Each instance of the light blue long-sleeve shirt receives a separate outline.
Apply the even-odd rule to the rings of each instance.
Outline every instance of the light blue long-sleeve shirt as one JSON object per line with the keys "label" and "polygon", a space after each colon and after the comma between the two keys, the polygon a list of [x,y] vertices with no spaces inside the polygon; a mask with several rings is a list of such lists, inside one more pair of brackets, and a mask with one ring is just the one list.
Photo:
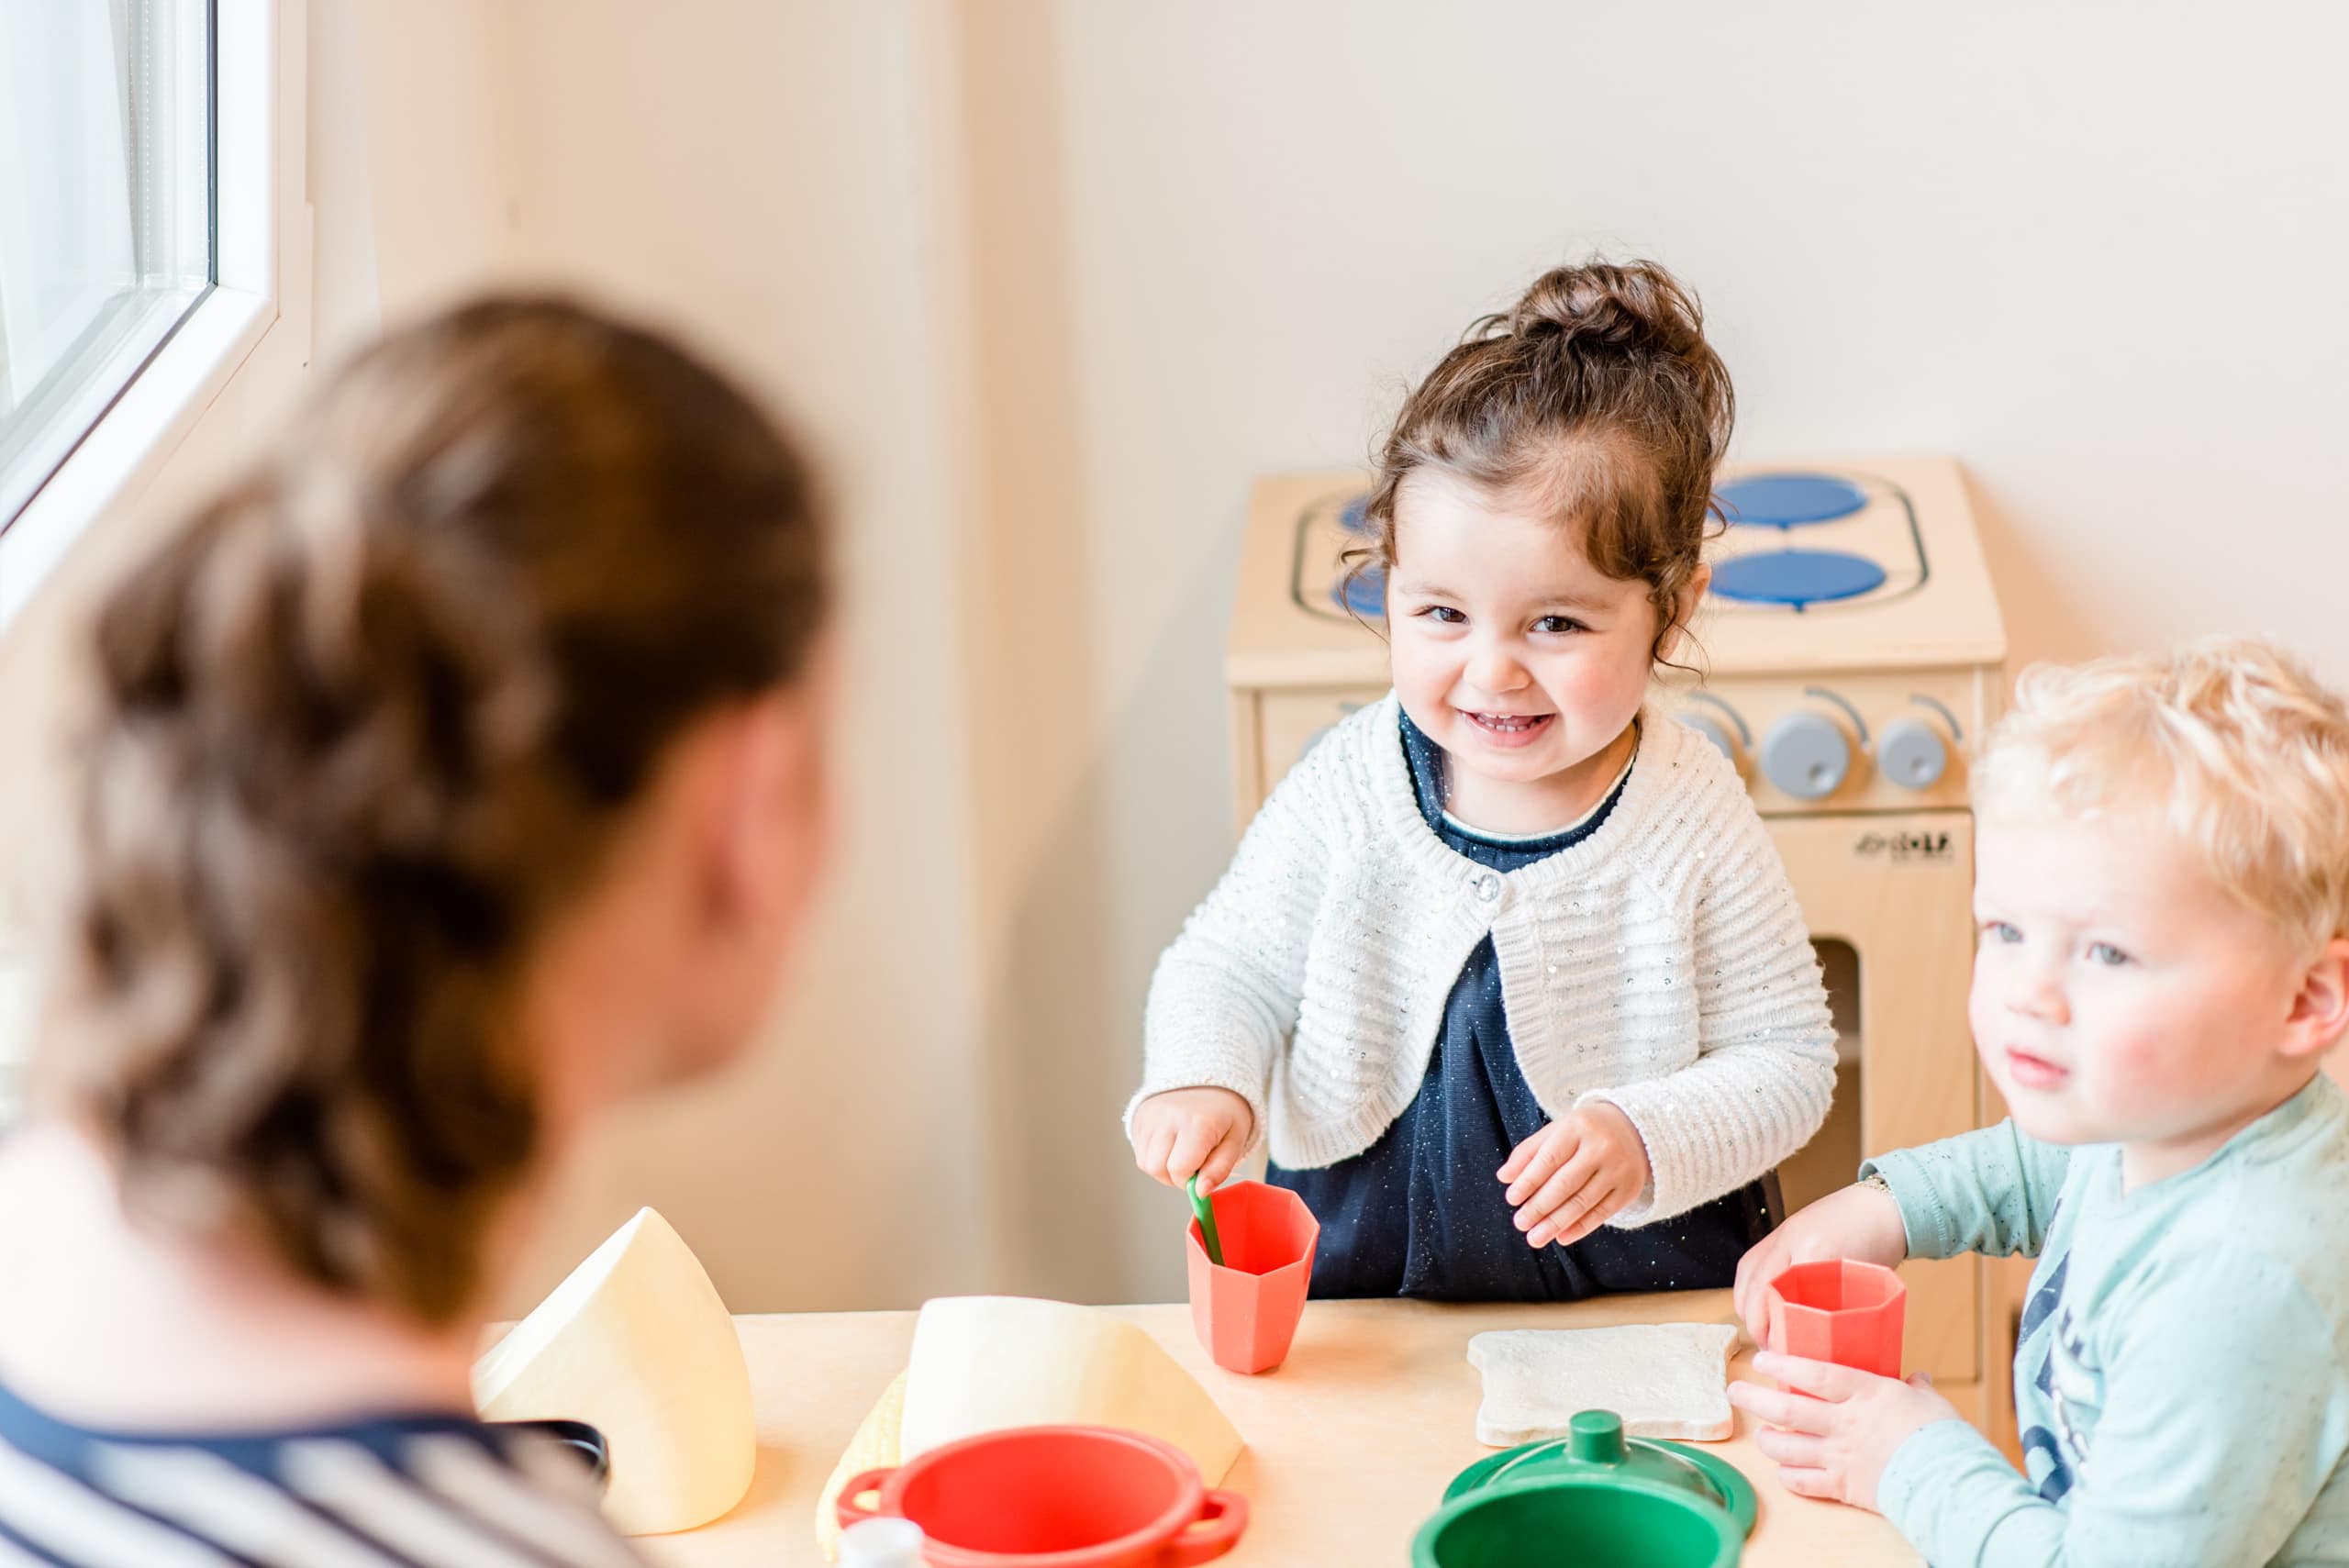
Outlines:
{"label": "light blue long-sleeve shirt", "polygon": [[1967,1251],[2037,1254],[2015,1360],[2017,1404],[2028,1476],[1964,1421],[1942,1421],[1919,1431],[1898,1449],[1878,1484],[1878,1507],[1936,1568],[2349,1563],[2349,1101],[2322,1074],[2198,1167],[2124,1195],[2119,1146],[2055,1147],[2026,1138],[2010,1123],[1873,1160],[1900,1206],[1912,1257],[1942,1258]]}

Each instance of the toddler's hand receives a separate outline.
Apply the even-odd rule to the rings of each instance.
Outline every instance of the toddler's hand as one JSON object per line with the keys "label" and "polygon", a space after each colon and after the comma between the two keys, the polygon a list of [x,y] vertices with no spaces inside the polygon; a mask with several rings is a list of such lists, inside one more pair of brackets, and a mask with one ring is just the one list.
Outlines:
{"label": "toddler's hand", "polygon": [[1628,1117],[1610,1103],[1594,1102],[1555,1122],[1517,1146],[1497,1175],[1508,1185],[1506,1199],[1517,1210],[1515,1223],[1532,1247],[1576,1242],[1643,1193],[1652,1174],[1642,1139]]}
{"label": "toddler's hand", "polygon": [[1734,1308],[1757,1346],[1765,1343],[1768,1284],[1786,1269],[1800,1262],[1847,1258],[1893,1268],[1908,1256],[1905,1229],[1897,1201],[1887,1192],[1853,1184],[1809,1205],[1745,1253],[1738,1264],[1733,1285]]}
{"label": "toddler's hand", "polygon": [[1245,1099],[1236,1093],[1214,1086],[1166,1091],[1145,1098],[1133,1116],[1130,1131],[1137,1165],[1144,1173],[1163,1184],[1179,1187],[1196,1173],[1202,1176],[1202,1191],[1217,1187],[1230,1174],[1248,1147],[1253,1132],[1253,1117]]}
{"label": "toddler's hand", "polygon": [[1781,1465],[1780,1481],[1791,1493],[1876,1509],[1877,1482],[1893,1454],[1907,1439],[1927,1425],[1963,1417],[1920,1373],[1906,1382],[1824,1362],[1765,1352],[1756,1355],[1753,1369],[1787,1385],[1772,1390],[1746,1381],[1729,1385],[1730,1402],[1767,1424],[1755,1437],[1756,1448]]}

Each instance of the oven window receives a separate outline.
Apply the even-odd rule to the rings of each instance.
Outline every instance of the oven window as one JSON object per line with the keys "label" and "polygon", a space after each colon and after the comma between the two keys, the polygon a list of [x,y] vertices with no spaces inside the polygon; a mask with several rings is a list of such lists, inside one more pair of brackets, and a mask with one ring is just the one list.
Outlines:
{"label": "oven window", "polygon": [[1813,943],[1823,968],[1837,1039],[1839,1062],[1834,1097],[1827,1121],[1806,1147],[1781,1165],[1779,1174],[1785,1202],[1790,1213],[1854,1181],[1862,1155],[1860,1089],[1865,1044],[1858,1034],[1860,962],[1856,950],[1847,941],[1830,939]]}

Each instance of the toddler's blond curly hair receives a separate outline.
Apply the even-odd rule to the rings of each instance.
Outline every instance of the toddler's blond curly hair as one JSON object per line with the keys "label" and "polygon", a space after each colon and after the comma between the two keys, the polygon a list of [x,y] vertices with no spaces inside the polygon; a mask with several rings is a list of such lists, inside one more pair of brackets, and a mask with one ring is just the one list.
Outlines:
{"label": "toddler's blond curly hair", "polygon": [[2013,709],[1991,730],[1974,776],[1975,806],[1986,821],[2035,822],[2146,809],[2167,821],[2224,891],[2275,922],[2287,938],[2311,951],[2349,931],[2349,706],[2292,655],[2259,638],[2217,637],[2192,641],[2164,652],[2106,657],[2070,666],[2033,665],[2019,679]]}

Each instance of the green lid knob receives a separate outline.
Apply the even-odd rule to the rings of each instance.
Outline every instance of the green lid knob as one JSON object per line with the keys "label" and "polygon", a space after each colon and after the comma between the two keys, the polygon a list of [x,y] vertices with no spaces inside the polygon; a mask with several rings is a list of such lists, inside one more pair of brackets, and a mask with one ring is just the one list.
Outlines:
{"label": "green lid knob", "polygon": [[1598,1464],[1621,1464],[1629,1457],[1620,1418],[1611,1411],[1591,1410],[1578,1413],[1572,1418],[1569,1434],[1569,1451],[1575,1460]]}

